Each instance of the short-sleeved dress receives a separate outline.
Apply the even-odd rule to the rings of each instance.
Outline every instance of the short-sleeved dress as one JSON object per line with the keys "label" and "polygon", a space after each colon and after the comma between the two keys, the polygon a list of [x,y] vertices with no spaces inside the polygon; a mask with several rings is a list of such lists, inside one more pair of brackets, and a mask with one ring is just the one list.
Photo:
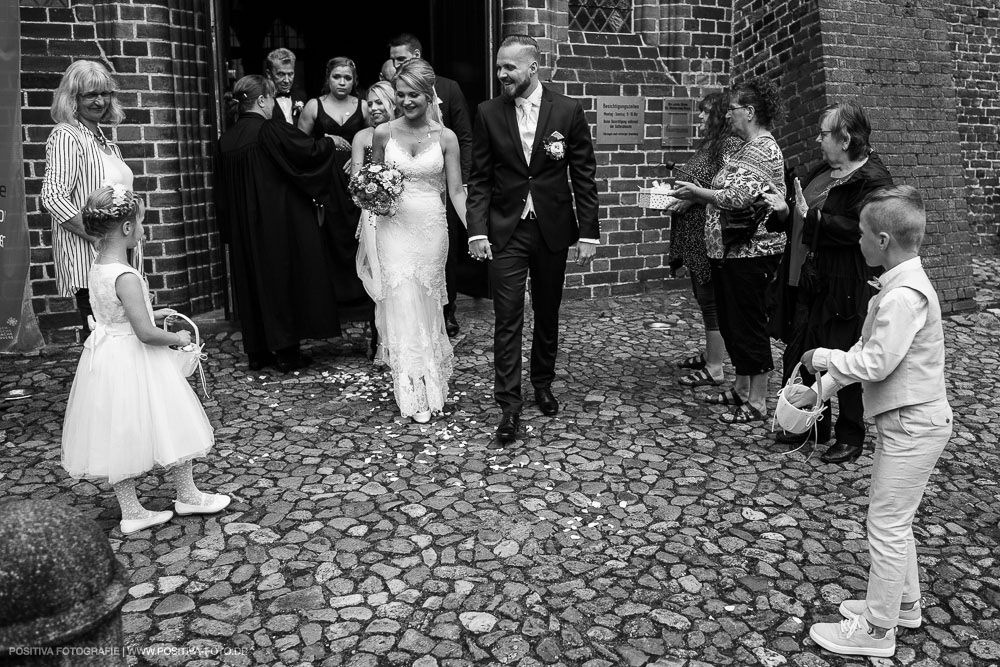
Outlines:
{"label": "short-sleeved dress", "polygon": [[[165,467],[205,455],[214,443],[213,429],[198,398],[172,358],[175,353],[170,347],[146,345],[135,336],[116,291],[116,281],[123,274],[132,273],[145,282],[134,268],[118,263],[100,264],[94,263],[89,274],[90,298],[97,326],[85,343],[68,400],[62,435],[62,466],[72,477],[107,480],[112,484],[140,475],[157,466]],[[146,307],[152,322],[152,307],[147,295]]]}

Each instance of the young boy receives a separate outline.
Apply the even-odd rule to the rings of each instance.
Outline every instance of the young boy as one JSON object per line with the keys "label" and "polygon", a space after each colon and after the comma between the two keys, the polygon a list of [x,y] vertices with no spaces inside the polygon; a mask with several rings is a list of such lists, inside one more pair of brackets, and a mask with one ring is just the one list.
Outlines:
{"label": "young boy", "polygon": [[[811,625],[810,636],[817,644],[837,654],[888,657],[895,653],[896,626],[916,628],[921,622],[919,574],[912,522],[929,478],[952,433],[952,412],[946,396],[944,373],[944,340],[937,295],[922,267],[919,252],[927,220],[920,195],[912,186],[898,186],[875,191],[867,198],[860,215],[860,248],[869,266],[884,266],[880,291],[871,301],[860,339],[848,352],[819,348],[805,352],[802,361],[809,371],[827,371],[823,389],[832,394],[850,383],[863,382],[865,416],[874,420],[877,434],[870,487],[867,529],[871,561],[866,599],[844,601],[838,610],[846,621]],[[797,403],[812,405],[806,395]]]}

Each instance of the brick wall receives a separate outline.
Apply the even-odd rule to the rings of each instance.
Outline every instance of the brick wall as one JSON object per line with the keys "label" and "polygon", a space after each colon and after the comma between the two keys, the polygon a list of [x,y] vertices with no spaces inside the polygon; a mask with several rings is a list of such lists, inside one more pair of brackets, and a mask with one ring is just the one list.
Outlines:
{"label": "brick wall", "polygon": [[683,162],[691,152],[665,152],[661,145],[663,100],[674,97],[699,99],[728,85],[730,0],[637,0],[634,4],[634,32],[622,35],[569,30],[568,0],[503,0],[503,34],[526,33],[536,37],[543,51],[541,80],[559,92],[581,99],[594,132],[597,117],[594,96],[640,96],[645,98],[645,139],[641,145],[596,146],[601,210],[602,249],[588,271],[571,264],[567,270],[566,295],[574,298],[636,293],[662,284],[671,277],[667,262],[670,218],[637,206],[637,189],[668,175],[660,165],[665,159]]}
{"label": "brick wall", "polygon": [[974,243],[997,246],[1000,217],[1000,134],[997,129],[1000,118],[1000,4],[978,0],[949,0],[946,7],[948,35],[954,66],[954,80],[957,94],[958,128],[964,162],[965,191],[970,225]]}
{"label": "brick wall", "polygon": [[973,308],[972,269],[967,259],[972,251],[968,206],[965,197],[965,165],[959,131],[956,89],[952,78],[954,66],[949,47],[948,13],[934,0],[889,3],[874,0],[736,0],[734,11],[734,76],[765,74],[776,78],[791,107],[788,119],[774,131],[789,163],[801,168],[820,159],[814,141],[820,110],[839,99],[854,98],[865,108],[873,128],[872,141],[897,182],[912,184],[921,190],[928,212],[927,234],[922,252],[929,273],[941,295],[943,311],[951,312]]}
{"label": "brick wall", "polygon": [[44,171],[45,142],[54,124],[49,114],[52,94],[67,66],[77,58],[99,59],[112,69],[121,88],[120,99],[127,114],[124,123],[104,130],[117,142],[135,175],[135,189],[146,196],[147,204],[146,271],[158,304],[174,306],[186,312],[201,312],[222,306],[221,254],[210,205],[212,118],[211,76],[206,64],[211,62],[207,5],[197,0],[152,0],[125,2],[68,0],[61,6],[30,6],[41,3],[23,2],[20,10],[22,113],[28,219],[32,243],[31,277],[34,309],[51,342],[71,340],[78,322],[73,300],[57,297],[51,249],[51,221],[38,200]]}

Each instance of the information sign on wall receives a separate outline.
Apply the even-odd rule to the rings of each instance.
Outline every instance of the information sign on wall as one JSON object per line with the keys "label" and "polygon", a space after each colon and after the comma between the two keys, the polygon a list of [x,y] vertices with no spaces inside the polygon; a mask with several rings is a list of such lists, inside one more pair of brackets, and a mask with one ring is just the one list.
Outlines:
{"label": "information sign on wall", "polygon": [[661,145],[665,148],[676,150],[684,150],[692,148],[694,143],[695,116],[697,107],[697,100],[689,98],[665,98],[663,102],[662,133],[662,141]]}
{"label": "information sign on wall", "polygon": [[606,96],[595,97],[597,116],[597,144],[642,144],[644,136],[644,98],[640,97]]}

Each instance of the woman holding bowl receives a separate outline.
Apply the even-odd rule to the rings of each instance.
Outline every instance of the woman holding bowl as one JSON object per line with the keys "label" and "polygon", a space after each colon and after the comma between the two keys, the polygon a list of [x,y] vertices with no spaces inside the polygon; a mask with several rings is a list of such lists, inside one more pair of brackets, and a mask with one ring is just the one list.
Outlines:
{"label": "woman holding bowl", "polygon": [[[725,346],[719,327],[711,266],[707,255],[705,237],[706,205],[689,200],[678,200],[666,210],[675,214],[672,222],[670,252],[669,256],[671,269],[687,266],[691,279],[693,293],[701,311],[705,332],[705,350],[680,361],[678,367],[693,370],[678,379],[682,386],[694,387],[720,384],[723,380],[723,366]],[[722,93],[710,93],[699,104],[702,140],[694,154],[684,166],[676,169],[683,177],[707,184],[743,143],[742,139],[733,135],[727,117],[726,99]]]}
{"label": "woman holding bowl", "polygon": [[712,266],[720,330],[736,374],[733,388],[720,394],[706,396],[707,401],[731,406],[733,410],[720,418],[727,423],[763,422],[766,416],[767,381],[773,364],[768,326],[767,290],[775,275],[785,244],[785,233],[768,231],[766,215],[745,239],[724,243],[723,228],[742,211],[746,211],[767,192],[785,193],[782,153],[771,133],[771,127],[783,116],[783,105],[774,83],[762,76],[734,86],[729,96],[727,116],[735,134],[746,141],[715,176],[709,188],[678,180],[673,195],[677,198],[706,204],[706,247]]}

